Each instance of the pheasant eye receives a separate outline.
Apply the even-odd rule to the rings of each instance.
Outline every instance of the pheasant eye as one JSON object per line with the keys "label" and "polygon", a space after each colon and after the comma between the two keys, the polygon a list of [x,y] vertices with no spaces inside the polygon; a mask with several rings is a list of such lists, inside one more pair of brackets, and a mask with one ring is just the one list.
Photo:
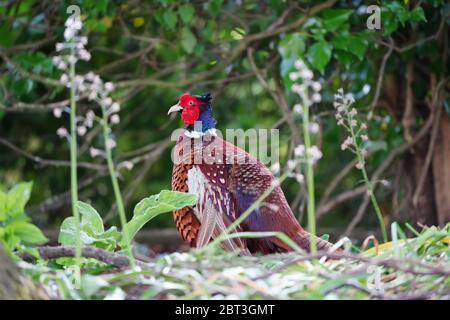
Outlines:
{"label": "pheasant eye", "polygon": [[192,100],[191,100],[187,103],[191,106],[195,105],[194,104]]}

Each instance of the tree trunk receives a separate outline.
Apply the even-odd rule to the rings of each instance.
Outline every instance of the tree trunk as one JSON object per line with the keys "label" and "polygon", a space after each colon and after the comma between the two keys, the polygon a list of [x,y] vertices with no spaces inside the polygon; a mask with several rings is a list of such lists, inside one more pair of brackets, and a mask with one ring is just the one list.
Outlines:
{"label": "tree trunk", "polygon": [[[447,113],[443,112],[438,122],[439,127],[432,159],[432,167],[434,182],[434,200],[436,204],[437,220],[441,226],[450,221],[450,118]],[[444,106],[438,106],[442,108]]]}

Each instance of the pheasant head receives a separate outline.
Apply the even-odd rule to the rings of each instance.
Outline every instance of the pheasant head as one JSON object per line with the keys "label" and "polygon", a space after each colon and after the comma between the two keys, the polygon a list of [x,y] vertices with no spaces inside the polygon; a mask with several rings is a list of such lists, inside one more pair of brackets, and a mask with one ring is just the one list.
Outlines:
{"label": "pheasant head", "polygon": [[[173,106],[169,109],[168,114],[175,112],[180,112],[183,123],[187,125],[186,129],[189,131],[194,131],[194,124],[197,122],[201,122],[201,131],[204,132],[215,127],[217,123],[213,116],[211,102],[212,98],[210,94],[208,93],[201,95],[193,95],[189,93],[184,93],[179,99],[178,103]],[[198,130],[196,126],[195,125],[195,130]]]}

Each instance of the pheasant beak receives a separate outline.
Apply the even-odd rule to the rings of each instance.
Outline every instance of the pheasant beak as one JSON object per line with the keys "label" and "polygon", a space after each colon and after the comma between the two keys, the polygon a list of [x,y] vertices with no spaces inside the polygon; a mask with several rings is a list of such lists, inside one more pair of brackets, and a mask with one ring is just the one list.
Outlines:
{"label": "pheasant beak", "polygon": [[168,111],[168,115],[174,112],[177,112],[182,110],[183,109],[179,104],[178,102],[177,104],[172,106]]}

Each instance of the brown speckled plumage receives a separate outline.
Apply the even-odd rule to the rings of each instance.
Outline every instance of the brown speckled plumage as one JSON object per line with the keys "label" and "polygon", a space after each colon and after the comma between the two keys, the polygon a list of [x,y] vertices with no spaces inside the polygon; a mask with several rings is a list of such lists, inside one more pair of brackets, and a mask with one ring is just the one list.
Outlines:
{"label": "brown speckled plumage", "polygon": [[[188,178],[190,170],[199,174],[204,181],[206,192],[195,207],[188,207],[172,212],[176,227],[184,240],[192,246],[204,245],[200,230],[202,226],[201,219],[212,211],[219,216],[222,227],[215,227],[206,235],[207,239],[214,238],[250,206],[273,182],[275,178],[265,166],[243,150],[217,137],[211,137],[195,145],[194,140],[184,135],[180,135],[174,152],[179,158],[180,163],[174,165],[172,176],[172,190],[184,192],[190,192]],[[283,232],[296,242],[303,249],[309,250],[309,233],[302,228],[294,216],[281,189],[278,185],[251,215],[241,223],[237,231],[247,231],[262,232],[269,231]],[[226,250],[233,250],[238,247],[248,252],[259,252],[266,253],[291,251],[290,247],[275,237],[252,239],[235,239],[224,245]],[[204,161],[194,164],[194,157],[199,154],[211,154],[208,149],[215,142],[216,148],[211,151],[217,162],[211,163]],[[332,244],[317,237],[318,249],[326,249]],[[230,159],[246,159],[245,163],[237,163]],[[221,156],[216,156],[217,146],[220,146]],[[189,156],[183,154],[183,150],[192,150]],[[212,221],[210,216],[206,222]]]}

